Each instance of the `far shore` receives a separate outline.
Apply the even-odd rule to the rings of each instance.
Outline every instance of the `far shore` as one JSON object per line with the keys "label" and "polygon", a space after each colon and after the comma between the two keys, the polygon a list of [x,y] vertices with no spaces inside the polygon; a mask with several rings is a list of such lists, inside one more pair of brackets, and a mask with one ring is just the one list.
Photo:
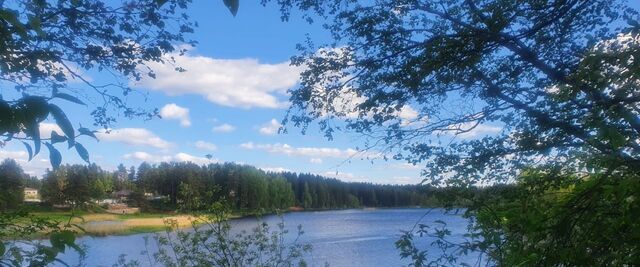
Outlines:
{"label": "far shore", "polygon": [[[94,213],[83,213],[72,217],[72,213],[68,211],[54,211],[50,212],[37,212],[33,213],[36,217],[53,219],[65,224],[71,219],[70,223],[80,226],[82,230],[76,229],[79,235],[99,236],[120,235],[127,235],[143,233],[151,233],[164,231],[168,228],[166,222],[170,220],[174,221],[178,228],[187,228],[192,227],[196,217],[190,214],[162,213],[147,213],[145,212],[133,214],[116,214],[104,212]],[[299,208],[289,210],[284,212],[311,212],[337,210],[354,209],[370,210],[375,209],[386,209],[391,207],[364,207],[360,208],[330,209],[317,209],[307,210]],[[248,217],[254,217],[259,215],[254,213],[247,213],[243,214],[237,213],[230,216],[230,220]],[[412,207],[392,207],[394,208],[425,208],[413,206]],[[272,212],[260,215],[270,215],[275,213]],[[42,236],[35,235],[37,238]]]}

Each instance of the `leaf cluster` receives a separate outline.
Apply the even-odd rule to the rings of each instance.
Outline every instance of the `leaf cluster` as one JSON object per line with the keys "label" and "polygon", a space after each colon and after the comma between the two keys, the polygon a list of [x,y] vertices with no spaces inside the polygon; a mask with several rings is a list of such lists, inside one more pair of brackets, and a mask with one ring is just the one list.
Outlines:
{"label": "leaf cluster", "polygon": [[[0,213],[0,266],[48,266],[52,264],[57,264],[68,265],[63,261],[58,259],[58,255],[64,253],[69,249],[73,249],[81,255],[85,252],[76,242],[76,236],[78,231],[82,231],[82,228],[75,224],[71,224],[71,218],[65,223],[31,215],[25,210],[17,210],[19,211],[6,212]],[[49,238],[49,244],[37,241],[29,241],[24,239],[31,236],[35,233],[46,233]]]}
{"label": "leaf cluster", "polygon": [[177,222],[169,220],[165,222],[167,229],[165,233],[156,235],[155,239],[159,245],[159,251],[153,255],[153,261],[164,266],[307,266],[303,257],[311,251],[311,245],[298,243],[298,239],[303,233],[302,228],[298,225],[295,239],[291,242],[285,241],[290,229],[286,228],[282,218],[273,229],[267,222],[258,221],[252,231],[240,230],[235,230],[233,224],[228,221],[231,211],[224,200],[211,204],[205,213],[200,213],[192,223],[194,231],[182,231],[177,228]]}

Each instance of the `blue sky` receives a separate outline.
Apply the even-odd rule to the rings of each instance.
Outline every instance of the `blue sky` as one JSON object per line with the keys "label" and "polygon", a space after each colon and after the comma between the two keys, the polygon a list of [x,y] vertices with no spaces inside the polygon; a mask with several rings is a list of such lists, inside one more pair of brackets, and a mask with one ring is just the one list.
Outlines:
{"label": "blue sky", "polygon": [[[327,141],[316,128],[311,128],[306,135],[300,134],[300,129],[291,128],[288,134],[278,136],[277,130],[286,110],[287,90],[296,86],[299,69],[289,66],[289,58],[296,53],[295,44],[303,41],[307,33],[318,43],[327,42],[329,35],[318,24],[310,25],[294,16],[290,22],[281,22],[279,12],[274,6],[263,7],[256,3],[242,2],[237,18],[232,17],[220,1],[196,1],[188,10],[200,26],[191,38],[199,42],[198,46],[176,60],[178,65],[188,70],[185,74],[173,71],[174,66],[153,65],[159,78],[130,84],[135,88],[148,94],[149,101],[143,102],[141,97],[135,96],[130,99],[130,104],[162,109],[163,118],[150,121],[119,119],[111,134],[99,134],[100,142],[84,136],[79,140],[90,152],[92,161],[106,169],[114,169],[120,162],[127,166],[137,166],[144,161],[155,163],[162,161],[191,161],[201,164],[212,162],[233,162],[244,163],[268,170],[286,170],[315,173],[335,177],[347,181],[366,181],[376,183],[416,183],[420,181],[420,168],[398,161],[377,160],[372,163],[358,155],[354,155],[355,149],[361,143],[355,135],[339,135],[332,141]],[[29,163],[22,143],[12,142],[0,150],[0,158],[15,157],[27,172],[39,176],[50,166],[46,149]],[[90,108],[60,101],[71,120],[86,126],[91,125]],[[89,72],[85,75],[95,82],[108,82],[114,77],[96,72]],[[83,163],[73,151],[63,150],[63,163]],[[51,122],[40,126],[46,135],[55,127]],[[499,132],[499,128],[487,127],[486,132]],[[76,88],[82,89],[82,84],[70,84]],[[212,160],[205,159],[206,154],[214,155]]]}

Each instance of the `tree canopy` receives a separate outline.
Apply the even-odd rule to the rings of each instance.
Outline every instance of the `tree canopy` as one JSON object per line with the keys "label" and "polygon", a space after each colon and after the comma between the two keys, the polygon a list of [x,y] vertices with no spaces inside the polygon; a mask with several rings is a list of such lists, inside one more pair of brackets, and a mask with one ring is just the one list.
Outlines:
{"label": "tree canopy", "polygon": [[[93,126],[107,129],[115,123],[119,117],[151,119],[158,116],[158,109],[146,109],[139,105],[130,105],[127,100],[133,89],[128,86],[130,80],[138,81],[143,77],[155,78],[156,73],[146,65],[153,62],[171,63],[173,59],[166,57],[167,53],[185,51],[177,45],[193,45],[197,43],[187,38],[197,25],[185,12],[190,0],[157,0],[110,2],[94,0],[54,1],[24,0],[0,1],[0,79],[2,88],[12,88],[16,90],[3,90],[0,96],[0,135],[4,142],[16,139],[33,143],[24,142],[30,158],[39,153],[42,143],[49,149],[51,165],[55,168],[61,164],[61,155],[55,147],[56,143],[67,142],[69,148],[74,147],[81,158],[89,163],[89,152],[79,143],[75,142],[76,137],[83,135],[95,138],[94,131],[77,125],[69,119],[56,100],[68,101],[80,105],[88,105],[92,108]],[[63,132],[51,131],[51,137],[40,137],[39,124],[48,118],[53,119]],[[91,70],[113,76],[112,80],[102,83],[94,81],[84,75]],[[238,9],[238,0],[223,0],[234,16]],[[175,71],[186,71],[178,66]]]}
{"label": "tree canopy", "polygon": [[11,159],[4,159],[0,165],[0,188],[2,188],[0,196],[0,211],[5,211],[9,209],[14,209],[21,205],[24,198],[23,191],[24,187],[23,183],[27,176],[15,160]]}
{"label": "tree canopy", "polygon": [[[318,16],[329,21],[324,24],[334,37],[331,43],[316,45],[312,38],[300,46],[300,54],[293,59],[294,64],[305,67],[300,86],[291,91],[291,107],[285,121],[304,130],[316,121],[329,139],[339,130],[359,133],[367,142],[363,149],[381,150],[387,155],[423,166],[424,181],[437,185],[510,184],[506,188],[473,200],[466,211],[471,221],[467,241],[460,244],[440,240],[450,234],[445,228],[423,224],[417,232],[438,238],[445,254],[426,259],[427,252],[413,246],[413,233],[408,233],[397,243],[403,257],[412,257],[416,266],[456,264],[454,252],[461,254],[478,249],[498,266],[637,265],[640,228],[632,219],[640,214],[637,175],[640,171],[640,71],[637,58],[640,54],[640,15],[623,0],[451,0],[433,1],[411,0],[352,1],[346,0],[312,1],[265,1],[279,4],[286,20],[295,8],[311,21]],[[494,134],[472,134],[490,128]]]}
{"label": "tree canopy", "polygon": [[[40,190],[43,202],[55,205],[72,205],[79,208],[87,208],[97,201],[115,197],[120,192],[128,192],[127,200],[133,205],[146,209],[198,211],[208,209],[214,202],[225,201],[233,211],[252,212],[283,210],[296,206],[311,210],[366,207],[382,207],[441,206],[447,204],[436,199],[436,195],[449,195],[455,197],[456,189],[431,188],[414,185],[388,185],[354,182],[347,182],[314,174],[286,172],[279,173],[267,172],[248,165],[230,163],[202,165],[172,162],[153,165],[142,163],[136,170],[132,166],[129,171],[123,166],[118,170],[112,172],[103,170],[94,163],[88,166],[78,165],[61,165],[59,169],[47,172],[43,178]],[[459,197],[448,202],[459,206],[463,204],[463,198]],[[0,193],[8,194],[10,188],[0,189]],[[467,192],[473,194],[483,192],[476,189]],[[150,199],[148,194],[152,195],[155,199]],[[14,177],[19,173],[11,173]]]}
{"label": "tree canopy", "polygon": [[[327,28],[334,38],[333,43],[317,46],[311,40],[300,46],[301,54],[293,59],[295,64],[308,67],[302,74],[301,85],[292,91],[290,113],[287,119],[291,125],[304,127],[316,120],[329,138],[338,128],[360,133],[369,140],[365,149],[372,147],[388,152],[394,157],[425,166],[424,178],[436,183],[474,183],[512,180],[523,167],[544,163],[555,169],[572,170],[592,169],[594,163],[637,167],[640,153],[637,141],[640,133],[638,66],[634,59],[640,51],[638,11],[626,6],[624,1],[486,1],[478,0],[438,1],[377,1],[370,3],[334,0],[318,2],[302,1],[277,1],[285,11],[296,8],[328,18]],[[497,135],[473,139],[456,137],[488,125],[503,128]]]}

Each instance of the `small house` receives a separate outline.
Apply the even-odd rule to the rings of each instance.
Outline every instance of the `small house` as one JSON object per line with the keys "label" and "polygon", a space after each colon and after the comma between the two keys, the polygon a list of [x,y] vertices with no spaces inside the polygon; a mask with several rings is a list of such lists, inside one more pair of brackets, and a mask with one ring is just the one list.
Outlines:
{"label": "small house", "polygon": [[133,191],[125,189],[124,189],[119,191],[113,192],[113,197],[118,200],[120,201],[124,201],[128,200]]}
{"label": "small house", "polygon": [[26,187],[24,189],[24,201],[27,202],[40,202],[40,199],[38,190],[34,188]]}

